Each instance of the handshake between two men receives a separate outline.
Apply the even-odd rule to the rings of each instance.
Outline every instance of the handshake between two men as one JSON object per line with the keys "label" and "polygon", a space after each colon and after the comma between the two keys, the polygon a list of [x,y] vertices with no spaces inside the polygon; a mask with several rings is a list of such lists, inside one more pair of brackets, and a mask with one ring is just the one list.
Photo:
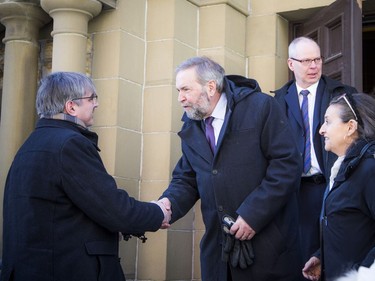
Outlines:
{"label": "handshake between two men", "polygon": [[[171,209],[171,205],[170,201],[166,198],[164,198],[158,201],[151,201],[151,203],[153,203],[159,206],[162,211],[164,215],[164,219],[162,222],[162,226],[161,224],[160,229],[165,229],[170,227],[170,222],[172,213]],[[142,233],[121,233],[125,241],[128,241],[130,238],[135,237],[139,238],[142,242],[143,243],[145,243],[147,239],[144,232]]]}
{"label": "handshake between two men", "polygon": [[168,198],[163,198],[157,201],[151,201],[151,202],[156,204],[160,207],[163,212],[164,216],[164,219],[160,228],[163,229],[169,228],[170,226],[170,222],[172,214],[171,205],[171,204]]}
{"label": "handshake between two men", "polygon": [[[242,241],[245,240],[251,240],[256,233],[246,222],[241,216],[237,216],[239,217],[234,221],[230,223],[231,224],[226,226],[228,227],[229,225],[228,233],[234,236],[234,238]],[[154,203],[159,205],[163,212],[165,217],[161,227],[163,229],[170,227],[169,223],[171,218],[172,212],[172,210],[171,203],[168,198],[165,197],[157,201],[151,201]]]}

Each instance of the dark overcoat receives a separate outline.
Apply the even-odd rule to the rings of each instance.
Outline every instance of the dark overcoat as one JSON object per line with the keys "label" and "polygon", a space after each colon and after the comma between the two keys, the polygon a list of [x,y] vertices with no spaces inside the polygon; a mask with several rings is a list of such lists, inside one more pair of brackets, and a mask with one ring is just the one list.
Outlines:
{"label": "dark overcoat", "polygon": [[374,261],[375,255],[375,155],[375,145],[369,148],[366,152],[363,157],[359,157],[361,151],[368,142],[361,140],[355,146],[350,149],[342,163],[331,190],[327,189],[323,203],[322,220],[322,255],[326,280],[332,280],[342,275],[352,269],[356,269],[360,266],[370,267]]}
{"label": "dark overcoat", "polygon": [[98,152],[97,135],[71,122],[60,120],[40,119],[35,130],[19,150],[10,169],[6,182],[4,198],[4,224],[1,280],[28,281],[119,281],[125,280],[118,257],[119,232],[128,233],[140,233],[146,231],[155,231],[160,227],[164,216],[157,204],[140,202],[128,196],[127,192],[117,188],[115,181],[106,171]]}
{"label": "dark overcoat", "polygon": [[238,76],[228,76],[225,80],[224,91],[228,101],[225,120],[219,136],[215,154],[212,154],[200,121],[195,121],[183,116],[184,125],[179,133],[182,144],[182,155],[173,172],[173,179],[163,196],[168,197],[172,204],[172,221],[179,219],[191,209],[197,200],[201,199],[201,209],[205,228],[205,232],[200,244],[202,281],[227,280],[227,264],[221,261],[223,235],[221,222],[223,215],[227,214],[235,218],[240,215],[257,233],[252,240],[255,253],[254,263],[246,269],[230,268],[234,281],[267,281],[271,280],[292,281],[300,274],[301,269],[298,265],[297,208],[295,194],[302,168],[299,154],[291,137],[291,132],[285,116],[275,99],[268,95],[261,93],[257,81]]}

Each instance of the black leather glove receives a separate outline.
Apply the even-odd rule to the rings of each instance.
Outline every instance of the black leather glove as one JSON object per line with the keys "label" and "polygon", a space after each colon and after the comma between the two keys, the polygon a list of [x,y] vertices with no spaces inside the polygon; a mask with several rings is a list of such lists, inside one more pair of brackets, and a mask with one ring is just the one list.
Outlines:
{"label": "black leather glove", "polygon": [[145,243],[147,239],[147,237],[145,237],[145,233],[141,233],[133,234],[122,233],[123,237],[124,240],[127,241],[134,236],[135,237],[140,238],[138,239],[142,240],[142,243]]}
{"label": "black leather glove", "polygon": [[243,259],[243,261],[242,262],[240,258],[240,267],[242,268],[246,268],[254,263],[254,252],[251,240],[243,240],[245,241],[240,241],[241,243],[241,252]]}
{"label": "black leather glove", "polygon": [[225,236],[223,245],[222,250],[222,260],[225,262],[230,262],[232,267],[240,267],[242,270],[253,264],[254,260],[254,253],[251,240],[247,240],[243,241],[236,239],[234,235],[231,235],[229,231],[231,226],[235,223],[234,219],[229,216],[225,215],[223,218],[223,229]]}
{"label": "black leather glove", "polygon": [[222,259],[224,262],[228,262],[230,257],[230,254],[232,250],[234,243],[234,236],[233,236],[229,234],[225,234],[224,243],[223,241],[222,250]]}

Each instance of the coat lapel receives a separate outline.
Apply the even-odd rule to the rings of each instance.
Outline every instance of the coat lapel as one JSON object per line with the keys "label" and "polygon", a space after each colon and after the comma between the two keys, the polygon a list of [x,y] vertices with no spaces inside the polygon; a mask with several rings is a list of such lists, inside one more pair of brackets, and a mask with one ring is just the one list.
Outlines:
{"label": "coat lapel", "polygon": [[313,130],[314,135],[320,128],[321,120],[324,120],[325,110],[328,106],[329,100],[329,94],[325,92],[325,83],[324,83],[321,78],[316,92],[316,97],[314,113],[313,122]]}
{"label": "coat lapel", "polygon": [[326,168],[325,161],[323,157],[324,145],[324,140],[319,133],[320,127],[322,123],[323,125],[325,112],[329,102],[330,98],[329,92],[327,91],[325,82],[321,78],[317,88],[316,94],[316,98],[314,111],[313,124],[313,139],[316,156],[320,167],[323,173],[326,174]]}
{"label": "coat lapel", "polygon": [[190,121],[188,125],[181,130],[178,134],[183,142],[190,147],[194,151],[208,162],[212,162],[213,158],[213,154],[212,153],[208,142],[205,136],[205,134],[201,126],[201,122],[197,121]]}
{"label": "coat lapel", "polygon": [[298,96],[295,84],[294,84],[290,87],[289,88],[287,93],[285,96],[285,100],[290,110],[291,114],[294,118],[301,128],[303,128],[303,124],[298,97]]}

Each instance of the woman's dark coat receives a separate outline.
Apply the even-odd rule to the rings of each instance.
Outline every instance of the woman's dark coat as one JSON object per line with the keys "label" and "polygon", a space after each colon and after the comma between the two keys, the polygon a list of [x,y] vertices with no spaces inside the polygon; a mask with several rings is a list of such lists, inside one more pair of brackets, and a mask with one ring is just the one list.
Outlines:
{"label": "woman's dark coat", "polygon": [[256,81],[238,76],[227,76],[224,91],[228,99],[227,111],[217,144],[216,153],[212,155],[200,121],[195,121],[183,116],[184,125],[179,133],[182,143],[182,156],[174,169],[172,182],[162,196],[168,197],[172,204],[172,222],[182,217],[194,206],[197,200],[201,199],[201,207],[205,229],[205,233],[201,241],[201,264],[202,280],[227,280],[227,266],[221,259],[223,235],[221,220],[225,213],[235,218],[240,215],[257,233],[252,240],[255,253],[254,263],[246,269],[231,268],[233,281],[267,281],[271,280],[284,281],[293,281],[302,273],[299,264],[297,234],[297,207],[295,197],[295,192],[300,180],[301,168],[300,156],[293,141],[288,123],[276,100],[268,95],[261,93]]}
{"label": "woman's dark coat", "polygon": [[124,190],[118,189],[114,180],[106,171],[98,152],[96,134],[68,121],[47,119],[40,119],[36,129],[21,147],[14,160],[7,178],[4,197],[4,224],[1,280],[28,281],[119,281],[125,280],[120,264],[118,255],[119,233],[141,233],[147,230],[156,231],[161,225],[164,216],[161,210],[156,204],[140,202],[130,197]]}
{"label": "woman's dark coat", "polygon": [[356,269],[360,266],[370,267],[374,261],[375,255],[375,149],[375,145],[368,150],[362,159],[358,159],[361,150],[367,142],[362,140],[357,143],[348,153],[343,162],[336,177],[332,189],[325,195],[325,199],[323,203],[322,220],[323,256],[325,274],[326,280],[343,275],[348,269]]}

